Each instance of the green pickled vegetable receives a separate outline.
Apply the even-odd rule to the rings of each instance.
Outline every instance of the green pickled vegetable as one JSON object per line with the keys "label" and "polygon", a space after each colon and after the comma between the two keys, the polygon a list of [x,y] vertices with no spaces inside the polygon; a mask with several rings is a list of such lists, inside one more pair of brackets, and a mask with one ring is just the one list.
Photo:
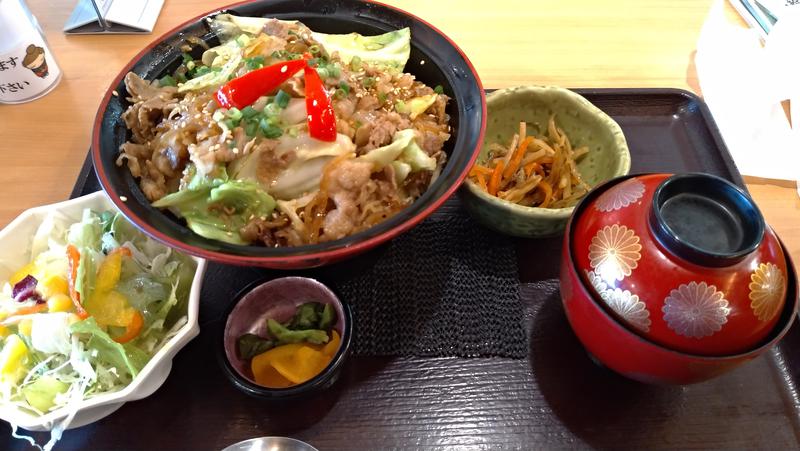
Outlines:
{"label": "green pickled vegetable", "polygon": [[296,343],[308,342],[314,344],[323,344],[329,341],[328,335],[325,331],[316,329],[302,330],[293,330],[289,329],[273,319],[267,319],[267,326],[270,333],[277,340],[278,345]]}
{"label": "green pickled vegetable", "polygon": [[257,335],[248,333],[241,336],[237,339],[237,349],[241,359],[250,359],[271,349],[275,346],[275,343],[271,340],[266,339]]}

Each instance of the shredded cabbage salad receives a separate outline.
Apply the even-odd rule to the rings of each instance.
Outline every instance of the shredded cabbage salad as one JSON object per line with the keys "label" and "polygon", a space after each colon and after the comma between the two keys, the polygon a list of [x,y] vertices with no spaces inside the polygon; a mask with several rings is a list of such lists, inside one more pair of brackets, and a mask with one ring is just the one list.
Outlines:
{"label": "shredded cabbage salad", "polygon": [[86,209],[80,222],[72,223],[56,213],[45,217],[32,239],[29,262],[1,284],[0,297],[0,333],[3,337],[0,352],[0,402],[13,405],[36,416],[62,408],[75,406],[75,402],[124,389],[133,380],[151,358],[187,322],[187,304],[196,264],[191,258],[174,252],[140,233],[118,213],[109,211],[99,212]]}

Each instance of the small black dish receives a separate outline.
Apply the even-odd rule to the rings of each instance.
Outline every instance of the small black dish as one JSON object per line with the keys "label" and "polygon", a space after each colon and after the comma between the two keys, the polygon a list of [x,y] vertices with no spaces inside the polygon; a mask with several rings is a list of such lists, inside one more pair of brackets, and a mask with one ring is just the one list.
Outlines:
{"label": "small black dish", "polygon": [[[284,277],[258,281],[244,288],[235,298],[226,311],[226,319],[219,334],[218,357],[225,374],[236,387],[245,393],[254,397],[274,401],[285,401],[297,399],[323,391],[335,383],[350,352],[353,330],[353,322],[351,310],[347,304],[341,302],[329,288],[317,280],[304,277]],[[255,333],[262,336],[266,333],[266,319],[271,318],[281,321],[289,319],[294,313],[295,308],[308,300],[332,304],[337,312],[337,322],[334,328],[340,334],[341,340],[339,347],[328,366],[313,378],[301,384],[286,388],[268,388],[255,383],[248,365],[237,357],[236,350],[236,340],[242,333]]]}

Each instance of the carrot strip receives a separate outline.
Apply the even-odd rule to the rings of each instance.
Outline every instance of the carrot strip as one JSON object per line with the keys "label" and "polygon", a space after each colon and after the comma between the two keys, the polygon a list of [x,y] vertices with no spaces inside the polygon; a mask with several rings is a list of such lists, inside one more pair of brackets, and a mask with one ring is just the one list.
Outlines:
{"label": "carrot strip", "polygon": [[535,162],[532,162],[527,164],[524,168],[525,173],[527,178],[528,177],[529,177],[531,173],[535,171],[544,177],[544,172],[542,167],[539,163]]}
{"label": "carrot strip", "polygon": [[550,204],[552,197],[552,188],[550,184],[543,180],[537,185],[537,189],[541,189],[544,193],[545,198],[538,207],[545,208]]}
{"label": "carrot strip", "polygon": [[36,304],[18,309],[11,314],[10,316],[24,315],[38,313],[43,311],[47,309],[47,304],[43,303],[40,304]]}
{"label": "carrot strip", "polygon": [[141,314],[136,310],[130,322],[126,327],[125,332],[120,336],[112,338],[118,343],[125,343],[130,341],[137,337],[141,331],[143,327],[143,318]]}
{"label": "carrot strip", "polygon": [[520,144],[516,150],[508,166],[505,170],[503,175],[503,179],[507,179],[511,177],[518,169],[523,156],[529,145],[533,141],[533,137],[526,137]]}
{"label": "carrot strip", "polygon": [[480,174],[487,175],[491,175],[493,171],[493,170],[487,167],[480,165],[476,164],[471,170],[471,171],[470,175],[474,176],[480,173]]}
{"label": "carrot strip", "polygon": [[80,299],[80,294],[75,288],[77,280],[78,267],[80,263],[80,251],[73,245],[71,244],[67,246],[68,266],[68,284],[71,298],[75,306],[77,315],[82,319],[86,319],[89,315],[84,308]]}
{"label": "carrot strip", "polygon": [[500,161],[495,168],[490,179],[488,187],[488,193],[494,196],[496,195],[500,182],[504,167],[505,166],[503,161]]}
{"label": "carrot strip", "polygon": [[488,191],[486,179],[485,180],[484,174],[478,172],[477,177],[477,181],[479,185],[484,191]]}

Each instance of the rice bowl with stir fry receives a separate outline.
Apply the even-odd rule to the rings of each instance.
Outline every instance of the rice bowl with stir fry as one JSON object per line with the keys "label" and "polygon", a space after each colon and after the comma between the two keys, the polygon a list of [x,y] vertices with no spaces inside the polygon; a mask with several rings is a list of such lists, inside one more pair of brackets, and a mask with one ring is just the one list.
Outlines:
{"label": "rice bowl with stir fry", "polygon": [[329,35],[311,31],[300,22],[222,15],[212,18],[211,26],[223,44],[206,50],[198,61],[187,55],[178,70],[151,83],[130,72],[125,79],[132,104],[122,118],[131,132],[131,140],[122,145],[118,165],[127,165],[153,206],[171,211],[198,235],[234,244],[259,244],[270,247],[296,246],[340,239],[378,224],[414,202],[438,176],[447,161],[443,146],[450,137],[449,116],[444,112],[448,100],[439,87],[428,87],[402,71],[409,57],[410,37],[408,28],[377,36]]}
{"label": "rice bowl with stir fry", "polygon": [[[159,366],[196,334],[196,300],[189,300],[199,294],[198,272],[202,274],[203,262],[175,252],[143,235],[116,211],[104,210],[111,205],[101,192],[71,201],[29,210],[2,232],[4,252],[0,264],[4,280],[0,281],[0,332],[3,336],[0,352],[0,411],[4,420],[33,430],[52,429],[55,440],[76,414],[79,425],[107,415],[126,399],[140,399],[159,386],[169,371],[148,364],[157,354]],[[78,413],[92,406],[99,408],[88,416]],[[135,379],[138,393],[129,391]],[[47,419],[45,423],[37,423],[37,418]]]}

